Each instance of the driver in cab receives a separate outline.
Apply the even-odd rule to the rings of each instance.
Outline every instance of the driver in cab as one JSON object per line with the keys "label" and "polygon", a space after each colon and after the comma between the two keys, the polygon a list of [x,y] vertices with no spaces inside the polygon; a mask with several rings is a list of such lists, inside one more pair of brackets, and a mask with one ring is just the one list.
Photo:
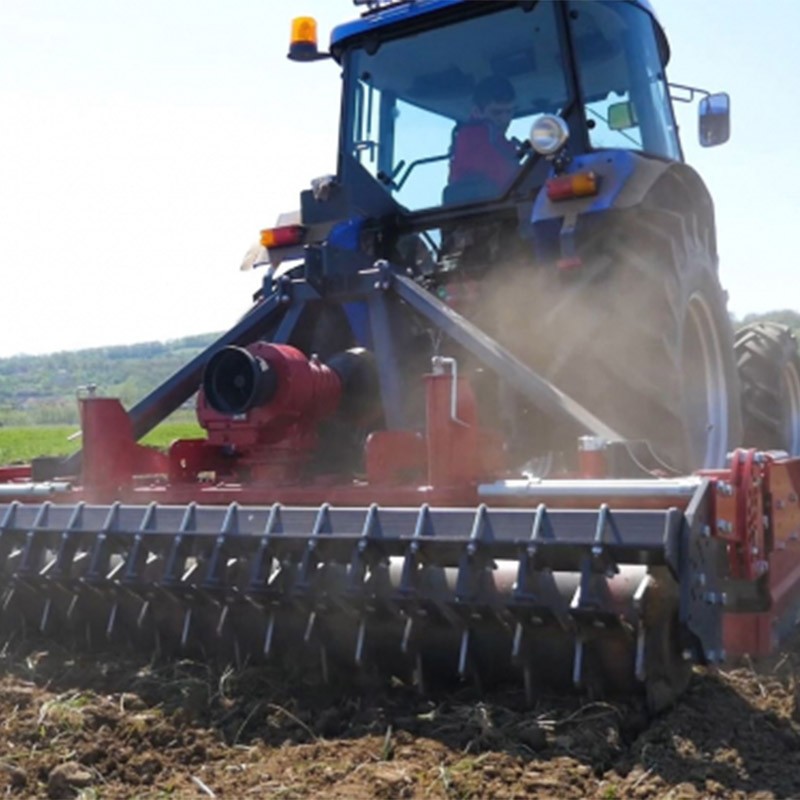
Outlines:
{"label": "driver in cab", "polygon": [[450,161],[448,187],[450,191],[450,203],[469,198],[455,196],[455,190],[462,187],[475,197],[496,194],[509,183],[519,168],[519,155],[516,144],[505,135],[515,112],[515,93],[511,82],[498,74],[483,79],[476,85],[473,95],[473,108],[469,119],[457,125],[453,133]]}

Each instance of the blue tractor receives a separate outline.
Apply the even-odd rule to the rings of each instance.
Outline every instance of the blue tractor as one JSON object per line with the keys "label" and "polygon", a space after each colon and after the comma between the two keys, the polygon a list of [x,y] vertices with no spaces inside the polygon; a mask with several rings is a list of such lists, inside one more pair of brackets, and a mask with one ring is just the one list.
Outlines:
{"label": "blue tractor", "polygon": [[[660,463],[667,472],[723,465],[727,453],[743,440],[737,356],[742,374],[749,445],[797,451],[800,384],[792,342],[780,349],[773,342],[788,333],[749,328],[736,349],[719,279],[713,202],[699,175],[684,162],[671,97],[687,101],[700,94],[699,136],[702,146],[722,145],[729,137],[729,96],[669,84],[665,74],[670,48],[649,2],[535,3],[424,1],[363,3],[363,17],[333,30],[329,55],[342,65],[342,114],[337,175],[319,180],[302,196],[302,244],[322,243],[395,263],[610,427],[650,464]],[[506,392],[496,405],[520,459],[551,460],[573,445],[576,428]],[[323,58],[300,18],[289,57],[300,60]],[[350,306],[347,314],[358,343],[368,345],[363,307]],[[489,98],[488,113],[500,111],[501,120],[492,120],[475,95],[488,87],[500,91],[500,99]],[[416,341],[404,344],[417,352],[423,345]]]}

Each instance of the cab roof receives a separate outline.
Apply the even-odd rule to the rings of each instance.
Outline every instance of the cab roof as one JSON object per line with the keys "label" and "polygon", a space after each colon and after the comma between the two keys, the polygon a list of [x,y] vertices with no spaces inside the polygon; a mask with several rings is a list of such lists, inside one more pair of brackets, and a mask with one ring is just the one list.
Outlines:
{"label": "cab roof", "polygon": [[[390,26],[449,9],[469,2],[474,4],[474,0],[398,0],[397,2],[377,3],[363,14],[360,18],[335,27],[332,32],[330,46],[334,55],[347,40]],[[649,0],[623,0],[644,9],[653,19],[658,32],[664,63],[668,61],[669,49],[666,37]]]}

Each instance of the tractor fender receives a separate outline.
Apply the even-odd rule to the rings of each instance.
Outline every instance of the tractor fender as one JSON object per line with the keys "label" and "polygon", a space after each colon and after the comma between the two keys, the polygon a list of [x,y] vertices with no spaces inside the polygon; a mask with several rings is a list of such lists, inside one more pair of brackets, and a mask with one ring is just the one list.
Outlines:
{"label": "tractor fender", "polygon": [[662,217],[665,227],[690,225],[704,243],[716,266],[717,257],[713,202],[709,191],[696,171],[684,163],[664,161],[629,151],[607,150],[578,156],[571,162],[564,175],[592,171],[597,177],[598,193],[592,196],[556,201],[549,200],[546,189],[540,191],[534,203],[531,216],[531,236],[538,255],[547,258],[556,248],[563,255],[589,230],[596,231],[605,224],[605,215],[631,215],[641,210]]}

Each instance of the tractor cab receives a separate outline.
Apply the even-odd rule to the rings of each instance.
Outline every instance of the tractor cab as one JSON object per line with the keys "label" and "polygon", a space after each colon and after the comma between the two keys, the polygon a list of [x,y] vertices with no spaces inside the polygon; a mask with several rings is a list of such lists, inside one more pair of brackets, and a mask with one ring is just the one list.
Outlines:
{"label": "tractor cab", "polygon": [[[553,219],[564,215],[541,206],[547,193],[541,191],[553,177],[575,174],[553,189],[558,201],[598,195],[592,208],[580,208],[582,218],[616,205],[621,188],[645,163],[681,164],[683,160],[665,69],[669,56],[667,40],[646,0],[575,2],[516,2],[472,0],[355,1],[366,9],[360,18],[333,29],[329,54],[317,51],[315,22],[310,18],[296,18],[289,57],[302,62],[331,56],[342,66],[343,92],[337,175],[318,182],[301,197],[304,244],[327,240],[332,227],[365,220],[376,236],[361,236],[355,247],[416,269],[426,261],[437,265],[494,264],[517,259],[523,251],[541,261],[573,263],[577,247],[567,241],[564,254]],[[700,137],[703,145],[721,144],[728,136],[727,95],[716,95],[701,104]],[[417,251],[420,234],[428,244],[425,256],[405,258],[402,251]],[[682,86],[689,99],[709,93]],[[703,226],[712,228],[711,214],[702,210]]]}
{"label": "tractor cab", "polygon": [[[366,177],[405,212],[528,196],[542,185],[549,163],[565,146],[570,157],[593,150],[624,149],[668,160],[682,159],[664,71],[668,49],[657,23],[646,5],[632,2],[445,2],[440,1],[373,5],[361,20],[336,28],[332,38],[332,53],[344,66],[344,98],[339,171],[345,185],[361,187]],[[491,169],[492,149],[501,151],[507,167]],[[480,98],[481,90],[493,83],[500,96]],[[482,174],[479,164],[460,164],[464,158],[483,163],[489,174]]]}

